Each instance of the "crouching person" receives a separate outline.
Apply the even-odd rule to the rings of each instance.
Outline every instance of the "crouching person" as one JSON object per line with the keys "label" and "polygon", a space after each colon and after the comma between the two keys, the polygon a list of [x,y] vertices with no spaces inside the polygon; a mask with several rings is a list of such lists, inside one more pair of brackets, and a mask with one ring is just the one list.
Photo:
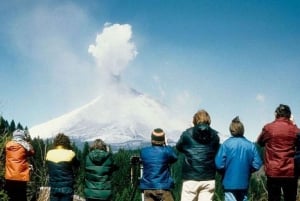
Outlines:
{"label": "crouching person", "polygon": [[146,147],[141,150],[141,157],[143,168],[143,173],[142,178],[140,184],[140,188],[144,193],[144,201],[154,201],[158,200],[163,201],[174,201],[171,190],[174,186],[174,182],[171,176],[170,165],[177,161],[177,156],[175,152],[171,147],[166,145],[165,133],[162,129],[158,128],[154,129],[151,135],[151,140],[152,146]]}

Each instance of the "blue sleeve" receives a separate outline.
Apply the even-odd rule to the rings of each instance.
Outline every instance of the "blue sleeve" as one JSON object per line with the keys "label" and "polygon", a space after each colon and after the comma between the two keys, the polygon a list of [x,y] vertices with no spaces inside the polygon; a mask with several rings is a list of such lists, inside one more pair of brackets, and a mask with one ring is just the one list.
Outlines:
{"label": "blue sleeve", "polygon": [[223,170],[225,169],[226,161],[226,153],[224,144],[222,145],[221,145],[219,149],[215,158],[215,164],[217,169],[219,170]]}
{"label": "blue sleeve", "polygon": [[176,162],[178,158],[176,153],[175,152],[172,147],[168,146],[165,147],[167,148],[169,155],[169,159],[170,163],[172,163]]}

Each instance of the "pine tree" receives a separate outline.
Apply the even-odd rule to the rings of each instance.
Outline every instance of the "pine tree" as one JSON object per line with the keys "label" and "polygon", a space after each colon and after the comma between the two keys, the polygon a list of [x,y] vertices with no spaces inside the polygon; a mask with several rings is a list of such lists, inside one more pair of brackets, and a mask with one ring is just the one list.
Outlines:
{"label": "pine tree", "polygon": [[19,122],[17,125],[17,129],[19,129],[24,130],[24,129],[21,123]]}
{"label": "pine tree", "polygon": [[16,125],[14,120],[12,120],[9,127],[9,131],[12,133],[15,129],[16,131]]}

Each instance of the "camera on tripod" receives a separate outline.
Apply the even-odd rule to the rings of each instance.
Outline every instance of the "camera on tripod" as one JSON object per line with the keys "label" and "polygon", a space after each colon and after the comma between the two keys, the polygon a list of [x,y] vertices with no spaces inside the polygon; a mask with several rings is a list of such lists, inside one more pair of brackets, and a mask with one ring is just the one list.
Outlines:
{"label": "camera on tripod", "polygon": [[132,156],[130,159],[131,166],[132,165],[139,165],[141,162],[141,158],[138,156]]}

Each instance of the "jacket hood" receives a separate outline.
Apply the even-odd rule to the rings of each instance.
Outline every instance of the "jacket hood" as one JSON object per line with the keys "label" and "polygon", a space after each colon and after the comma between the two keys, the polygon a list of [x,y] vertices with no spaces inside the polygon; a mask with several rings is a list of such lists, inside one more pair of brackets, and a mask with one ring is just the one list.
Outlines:
{"label": "jacket hood", "polygon": [[196,125],[195,125],[193,129],[193,133],[192,135],[195,140],[200,143],[205,144],[209,143],[210,142],[212,137],[211,134],[211,129],[209,125],[205,124],[198,124]]}
{"label": "jacket hood", "polygon": [[92,150],[89,154],[88,157],[89,157],[91,161],[97,165],[98,164],[100,165],[109,157],[110,153],[103,150],[94,149],[96,150]]}

